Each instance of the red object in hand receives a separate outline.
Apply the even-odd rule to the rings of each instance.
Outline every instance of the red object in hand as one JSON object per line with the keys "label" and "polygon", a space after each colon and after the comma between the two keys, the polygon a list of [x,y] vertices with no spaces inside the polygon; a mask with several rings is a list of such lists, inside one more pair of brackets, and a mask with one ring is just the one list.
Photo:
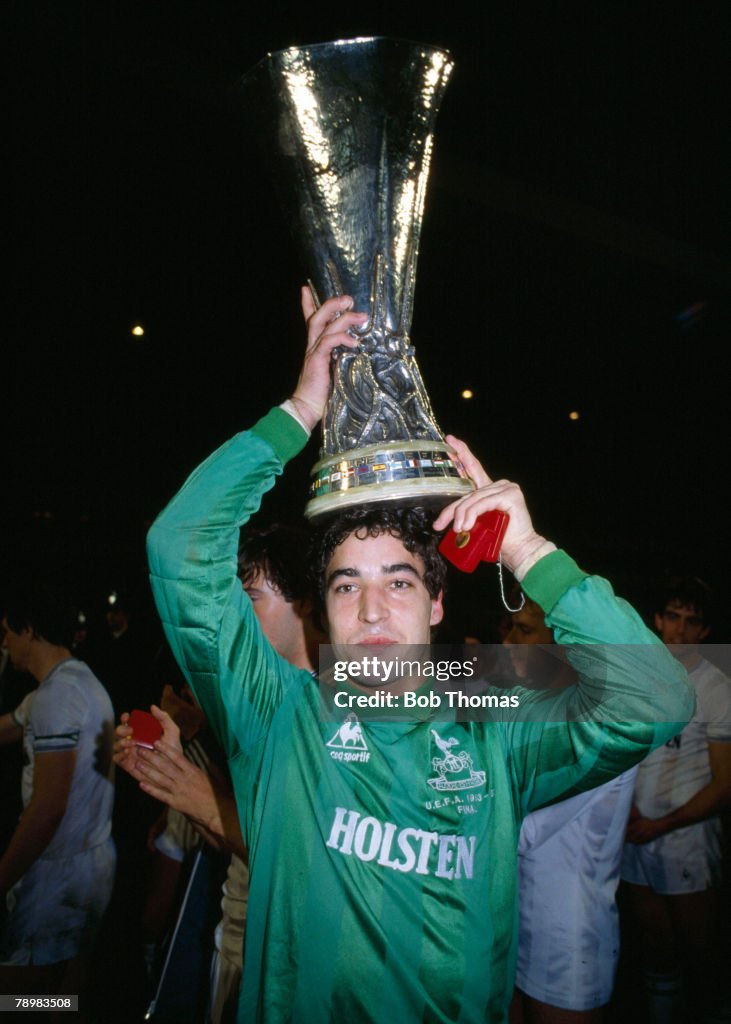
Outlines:
{"label": "red object in hand", "polygon": [[154,749],[154,743],[162,737],[162,727],[152,714],[139,710],[132,710],[127,723],[132,730],[132,743],[150,749]]}
{"label": "red object in hand", "polygon": [[465,572],[473,572],[480,562],[498,562],[501,546],[509,521],[509,515],[499,510],[493,510],[479,516],[471,530],[457,532],[450,529],[439,544],[440,553],[459,569]]}

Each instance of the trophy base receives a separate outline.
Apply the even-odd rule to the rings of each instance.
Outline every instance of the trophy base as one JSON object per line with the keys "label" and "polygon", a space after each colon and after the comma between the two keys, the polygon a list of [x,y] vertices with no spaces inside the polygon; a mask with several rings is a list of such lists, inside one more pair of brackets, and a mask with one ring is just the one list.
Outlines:
{"label": "trophy base", "polygon": [[380,506],[417,506],[440,509],[450,502],[471,492],[473,487],[456,455],[445,442],[433,441],[393,441],[352,450],[325,458],[313,467],[309,501],[305,509],[305,517],[314,521],[359,505]]}

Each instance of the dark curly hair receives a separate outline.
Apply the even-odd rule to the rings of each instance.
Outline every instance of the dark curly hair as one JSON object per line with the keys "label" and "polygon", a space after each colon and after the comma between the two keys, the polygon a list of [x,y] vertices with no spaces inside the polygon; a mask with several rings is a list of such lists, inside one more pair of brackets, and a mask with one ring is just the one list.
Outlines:
{"label": "dark curly hair", "polygon": [[280,524],[273,524],[268,528],[249,531],[241,540],[238,552],[238,575],[244,587],[248,586],[259,572],[263,573],[268,583],[290,603],[296,600],[305,600],[310,596],[305,563],[305,554],[307,547],[307,534],[303,530]]}
{"label": "dark curly hair", "polygon": [[669,604],[678,602],[681,606],[691,608],[700,615],[705,626],[710,626],[714,617],[714,595],[712,589],[704,580],[694,576],[672,575],[664,578],[656,589],[655,602],[655,611],[661,615]]}
{"label": "dark curly hair", "polygon": [[77,611],[71,599],[62,587],[47,584],[14,580],[7,583],[0,598],[0,615],[6,618],[9,626],[15,632],[19,633],[29,627],[36,636],[52,644],[71,648],[77,623]]}
{"label": "dark curly hair", "polygon": [[447,565],[438,551],[439,536],[432,528],[434,515],[419,507],[394,509],[362,507],[344,511],[316,531],[311,539],[308,563],[312,593],[317,603],[319,612],[325,607],[326,571],[335,550],[353,532],[361,539],[378,536],[387,533],[402,542],[408,552],[419,555],[425,565],[424,583],[431,599],[436,599],[445,586]]}

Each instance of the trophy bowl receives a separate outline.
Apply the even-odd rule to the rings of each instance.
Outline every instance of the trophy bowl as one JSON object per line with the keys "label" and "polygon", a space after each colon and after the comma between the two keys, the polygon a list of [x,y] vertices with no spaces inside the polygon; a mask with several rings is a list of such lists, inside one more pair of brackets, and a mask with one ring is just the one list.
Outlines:
{"label": "trophy bowl", "polygon": [[474,489],[437,425],[410,341],[417,259],[436,115],[453,66],[448,51],[399,39],[363,38],[296,47],[267,55],[242,81],[247,107],[258,122],[258,132],[288,220],[298,242],[316,305],[335,295],[352,295],[355,310],[369,313],[368,322],[355,332],[359,347],[335,351],[332,368],[332,385],[323,421],[320,458],[313,469],[306,517],[315,520],[357,504],[398,504],[439,508]]}

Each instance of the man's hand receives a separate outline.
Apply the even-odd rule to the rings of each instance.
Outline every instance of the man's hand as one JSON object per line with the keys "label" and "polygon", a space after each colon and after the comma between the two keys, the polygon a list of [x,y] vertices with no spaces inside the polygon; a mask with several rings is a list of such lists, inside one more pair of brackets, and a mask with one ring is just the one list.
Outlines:
{"label": "man's hand", "polygon": [[644,844],[653,840],[664,834],[667,830],[663,819],[652,819],[640,816],[631,819],[628,824],[626,835],[626,841],[633,844],[640,845]]}
{"label": "man's hand", "polygon": [[[125,712],[120,717],[120,722],[115,731],[115,738],[113,759],[115,763],[139,782],[143,781],[143,776],[140,771],[140,752],[144,749],[136,745],[132,738],[133,731],[128,724],[129,714]],[[152,705],[150,709],[151,714],[160,722],[163,731],[162,739],[174,749],[182,754],[182,745],[180,741],[180,730],[169,714],[161,710],[157,705]]]}
{"label": "man's hand", "polygon": [[186,758],[178,748],[162,739],[156,742],[154,750],[139,749],[136,768],[140,782],[140,788],[150,795],[210,830],[212,822],[219,817],[215,793],[210,779],[203,771]]}
{"label": "man's hand", "polygon": [[719,814],[731,807],[731,744],[712,740],[708,745],[708,754],[711,773],[711,780],[691,797],[684,804],[660,818],[654,819],[631,816],[627,831],[627,841],[636,844],[646,843],[662,835],[697,823]]}
{"label": "man's hand", "polygon": [[317,310],[309,287],[302,288],[302,310],[307,326],[307,347],[302,368],[292,399],[302,419],[312,430],[323,416],[330,385],[330,367],[333,350],[340,346],[356,348],[360,341],[348,331],[365,325],[369,314],[352,312],[353,299],[348,296],[340,296],[329,299]]}
{"label": "man's hand", "polygon": [[211,762],[208,766],[209,775],[186,759],[178,748],[162,739],[156,742],[154,750],[141,749],[138,755],[137,770],[142,790],[168,806],[186,815],[203,837],[218,849],[224,849],[242,856],[247,856],[234,799],[230,793],[228,781]]}
{"label": "man's hand", "polygon": [[456,453],[476,488],[472,493],[451,503],[443,509],[433,524],[436,531],[442,530],[450,526],[457,532],[470,530],[479,516],[486,512],[497,509],[509,514],[510,520],[502,545],[501,556],[504,565],[513,572],[520,568],[520,578],[524,576],[540,557],[554,547],[535,531],[522,492],[517,484],[504,480],[492,481],[484,468],[465,443],[450,435],[446,435],[446,440]]}
{"label": "man's hand", "polygon": [[[140,788],[169,807],[181,812],[208,829],[218,814],[214,787],[208,775],[186,758],[183,752],[178,725],[166,711],[152,704],[150,711],[162,727],[162,737],[154,744],[154,750],[141,747],[135,748],[133,776],[140,782]],[[123,723],[117,729],[121,749],[128,755],[131,731],[124,721],[128,716],[122,715]]]}
{"label": "man's hand", "polygon": [[137,755],[139,748],[132,742],[132,728],[128,725],[129,713],[125,712],[120,715],[120,723],[115,730],[115,740],[113,750],[113,762],[137,780],[136,769]]}

